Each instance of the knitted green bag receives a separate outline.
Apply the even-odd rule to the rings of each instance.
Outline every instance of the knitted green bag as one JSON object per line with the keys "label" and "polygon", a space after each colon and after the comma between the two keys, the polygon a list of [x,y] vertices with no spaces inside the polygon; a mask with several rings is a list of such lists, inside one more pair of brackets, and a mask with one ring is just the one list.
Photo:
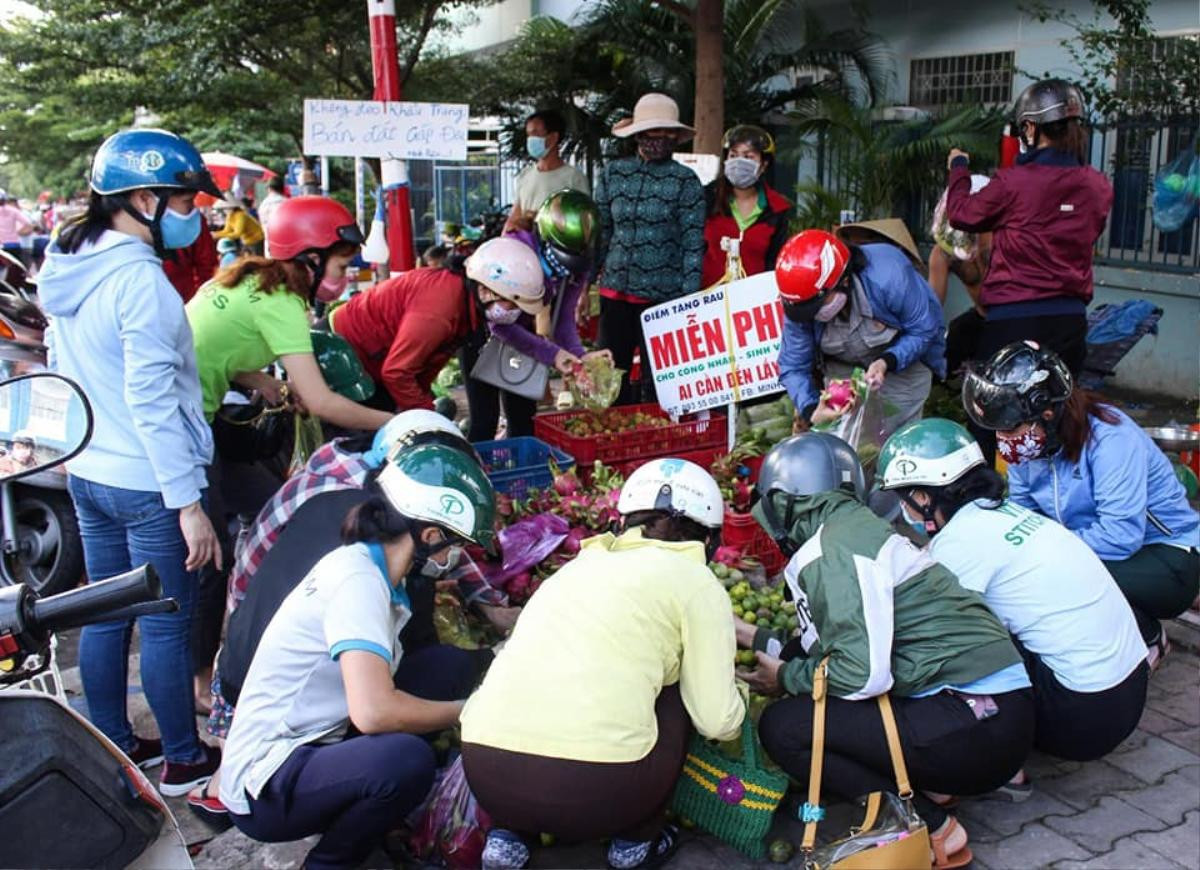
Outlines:
{"label": "knitted green bag", "polygon": [[672,802],[672,810],[682,818],[694,821],[697,826],[743,852],[752,859],[761,860],[766,854],[764,839],[771,826],[774,812],[784,797],[788,786],[788,776],[781,771],[766,770],[759,762],[757,737],[754,723],[748,712],[742,726],[742,758],[738,760],[730,758],[721,751],[718,744],[693,735]]}

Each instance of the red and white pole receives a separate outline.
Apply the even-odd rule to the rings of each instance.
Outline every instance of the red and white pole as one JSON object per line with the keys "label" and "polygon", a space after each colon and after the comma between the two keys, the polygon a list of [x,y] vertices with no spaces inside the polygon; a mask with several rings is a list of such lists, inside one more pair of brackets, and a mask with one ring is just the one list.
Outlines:
{"label": "red and white pole", "polygon": [[[384,193],[387,215],[387,238],[389,253],[389,269],[393,272],[409,270],[415,266],[408,174],[403,160],[384,158],[381,162]],[[367,0],[376,101],[400,101],[402,97],[396,39],[395,8],[394,0]]]}

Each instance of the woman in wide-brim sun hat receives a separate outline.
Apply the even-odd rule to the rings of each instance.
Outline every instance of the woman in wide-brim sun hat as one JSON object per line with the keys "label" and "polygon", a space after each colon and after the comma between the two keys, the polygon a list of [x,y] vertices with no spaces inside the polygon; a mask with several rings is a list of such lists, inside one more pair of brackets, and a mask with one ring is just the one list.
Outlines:
{"label": "woman in wide-brim sun hat", "polygon": [[693,138],[696,130],[680,121],[678,104],[666,94],[650,93],[639,98],[631,118],[620,121],[611,130],[617,138],[636,137],[637,155],[608,163],[598,180],[595,199],[601,222],[601,243],[595,260],[603,265],[599,277],[601,302],[599,346],[611,352],[617,368],[630,371],[635,348],[641,348],[642,378],[635,388],[625,375],[618,404],[652,400],[647,354],[640,319],[646,308],[699,291],[705,249],[704,228],[706,209],[703,189],[695,172],[672,159],[674,147]]}

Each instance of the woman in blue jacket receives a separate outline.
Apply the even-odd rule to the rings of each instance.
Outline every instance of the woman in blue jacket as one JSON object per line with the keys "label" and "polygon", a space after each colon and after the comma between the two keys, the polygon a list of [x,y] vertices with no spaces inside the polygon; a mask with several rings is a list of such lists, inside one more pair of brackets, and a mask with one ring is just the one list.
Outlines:
{"label": "woman in blue jacket", "polygon": [[51,367],[80,382],[95,409],[95,431],[88,449],[69,464],[69,488],[78,516],[88,576],[93,583],[150,562],[159,576],[165,594],[180,603],[178,612],[139,617],[142,685],[163,739],[134,736],[126,711],[128,658],[133,619],[86,626],[80,640],[80,671],[92,722],[143,768],[165,759],[160,788],[165,795],[182,795],[205,780],[219,767],[220,752],[199,742],[196,728],[189,635],[197,577],[195,572],[211,560],[220,563],[219,544],[202,502],[212,450],[211,433],[205,419],[192,339],[182,300],[161,269],[166,251],[190,246],[199,235],[202,218],[193,201],[198,191],[220,195],[194,146],[166,130],[141,129],[118,132],[103,143],[94,160],[87,211],[62,229],[40,276],[40,299],[53,320],[48,335]]}
{"label": "woman in blue jacket", "polygon": [[1029,341],[1007,345],[991,357],[980,372],[968,374],[962,387],[965,411],[977,425],[997,432],[997,450],[1009,465],[1010,501],[1049,516],[1077,534],[1100,557],[1133,608],[1153,669],[1167,650],[1166,632],[1157,620],[1177,617],[1191,604],[1200,588],[1200,517],[1192,510],[1167,458],[1132,419],[1086,391],[1074,389],[1070,372],[1057,355]]}
{"label": "woman in blue jacket", "polygon": [[812,229],[797,234],[783,246],[775,271],[785,318],[779,359],[780,377],[804,424],[830,421],[839,415],[821,401],[823,378],[846,378],[855,366],[865,368],[867,381],[889,405],[885,422],[885,434],[920,416],[934,377],[945,378],[945,341],[941,304],[901,249],[883,242],[850,247],[828,232]]}

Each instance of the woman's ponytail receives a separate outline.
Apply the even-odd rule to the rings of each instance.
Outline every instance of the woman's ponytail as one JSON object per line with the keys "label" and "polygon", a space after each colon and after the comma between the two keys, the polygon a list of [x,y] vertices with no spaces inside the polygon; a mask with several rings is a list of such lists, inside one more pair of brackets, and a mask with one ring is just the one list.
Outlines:
{"label": "woman's ponytail", "polygon": [[126,209],[128,194],[103,195],[94,191],[90,193],[86,210],[83,214],[71,219],[59,232],[56,244],[59,249],[65,253],[75,253],[86,244],[94,243],[105,231],[112,228],[113,216]]}
{"label": "woman's ponytail", "polygon": [[385,543],[393,540],[412,530],[412,522],[394,509],[382,496],[374,495],[351,510],[344,519],[341,529],[342,542],[347,545],[362,542],[374,542]]}

